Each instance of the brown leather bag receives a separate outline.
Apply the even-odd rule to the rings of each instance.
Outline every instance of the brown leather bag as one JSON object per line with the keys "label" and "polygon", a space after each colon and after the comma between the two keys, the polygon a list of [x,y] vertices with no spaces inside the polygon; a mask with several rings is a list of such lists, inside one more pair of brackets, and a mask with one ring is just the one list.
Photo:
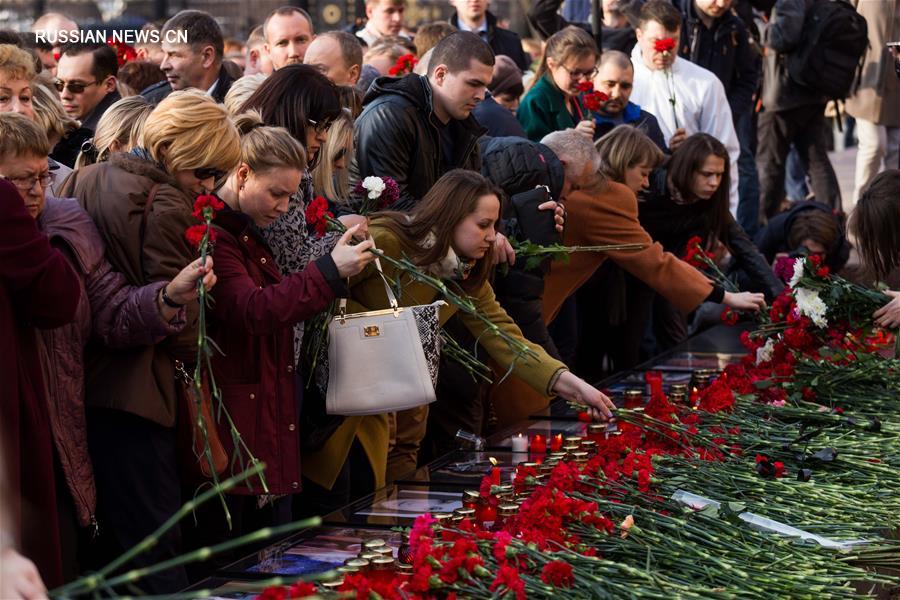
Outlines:
{"label": "brown leather bag", "polygon": [[[203,372],[199,392],[194,386],[194,380],[187,372],[182,362],[176,361],[179,389],[177,427],[177,442],[181,466],[186,475],[192,478],[210,479],[214,474],[221,475],[228,467],[228,457],[220,438],[212,404],[212,396],[206,372]],[[206,455],[206,446],[201,424],[198,420],[198,414],[202,414],[211,457]]]}

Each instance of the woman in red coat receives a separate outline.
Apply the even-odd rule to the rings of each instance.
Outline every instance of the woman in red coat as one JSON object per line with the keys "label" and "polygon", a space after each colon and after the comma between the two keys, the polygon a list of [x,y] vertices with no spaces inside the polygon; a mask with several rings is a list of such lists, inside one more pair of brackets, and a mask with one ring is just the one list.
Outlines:
{"label": "woman in red coat", "polygon": [[[252,527],[288,522],[291,517],[291,495],[300,492],[300,454],[298,389],[299,377],[294,368],[294,326],[326,309],[335,296],[348,294],[344,281],[374,259],[371,240],[350,247],[349,238],[358,228],[352,227],[340,240],[331,253],[318,258],[301,271],[283,276],[260,230],[286,213],[290,196],[296,191],[307,163],[304,150],[285,128],[264,127],[257,113],[248,113],[239,118],[236,124],[244,133],[241,142],[241,162],[218,192],[227,206],[213,220],[217,231],[214,255],[218,280],[210,321],[210,335],[223,351],[214,361],[214,372],[221,389],[223,401],[250,452],[267,465],[265,476],[269,496],[264,496],[259,480],[250,481],[251,486],[233,490],[229,500],[235,524],[232,536]],[[220,426],[220,434],[229,451],[231,435],[226,426]]]}
{"label": "woman in red coat", "polygon": [[6,460],[9,488],[5,502],[9,502],[14,530],[11,534],[20,542],[22,553],[34,560],[47,583],[52,586],[61,583],[60,551],[53,458],[53,445],[34,327],[51,328],[66,324],[74,318],[80,298],[80,289],[77,277],[62,254],[51,247],[48,239],[38,229],[16,188],[6,180],[0,180],[0,332],[0,391],[0,438],[2,442],[2,455]]}

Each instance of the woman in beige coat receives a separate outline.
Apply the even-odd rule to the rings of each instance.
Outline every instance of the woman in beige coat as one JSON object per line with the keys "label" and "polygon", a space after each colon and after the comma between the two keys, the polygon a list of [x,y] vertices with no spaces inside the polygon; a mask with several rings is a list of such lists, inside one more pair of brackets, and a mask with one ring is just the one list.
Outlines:
{"label": "woman in beige coat", "polygon": [[859,143],[856,164],[855,187],[851,202],[846,199],[844,209],[848,214],[856,203],[862,190],[878,172],[885,168],[897,168],[900,163],[900,80],[896,77],[891,50],[885,45],[889,42],[900,40],[900,0],[854,0],[858,11],[867,20],[870,45],[866,53],[859,87],[846,103],[846,112],[856,118]]}

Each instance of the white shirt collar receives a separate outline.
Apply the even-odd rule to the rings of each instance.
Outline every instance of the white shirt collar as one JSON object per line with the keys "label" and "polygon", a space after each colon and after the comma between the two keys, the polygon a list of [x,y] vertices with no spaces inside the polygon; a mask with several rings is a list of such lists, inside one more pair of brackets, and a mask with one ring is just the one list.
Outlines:
{"label": "white shirt collar", "polygon": [[459,30],[463,31],[467,31],[476,33],[480,35],[488,31],[487,21],[487,17],[485,16],[481,24],[478,28],[474,29],[470,28],[460,20],[458,20]]}
{"label": "white shirt collar", "polygon": [[208,89],[206,92],[207,95],[212,96],[216,89],[218,84],[218,77]]}

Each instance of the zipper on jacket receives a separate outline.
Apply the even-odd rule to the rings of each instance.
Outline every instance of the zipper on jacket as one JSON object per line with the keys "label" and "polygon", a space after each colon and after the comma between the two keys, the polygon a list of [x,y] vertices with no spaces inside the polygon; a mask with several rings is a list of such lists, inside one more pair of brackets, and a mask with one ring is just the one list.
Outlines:
{"label": "zipper on jacket", "polygon": [[91,539],[96,539],[99,534],[99,525],[95,515],[91,513],[90,518],[90,523]]}

